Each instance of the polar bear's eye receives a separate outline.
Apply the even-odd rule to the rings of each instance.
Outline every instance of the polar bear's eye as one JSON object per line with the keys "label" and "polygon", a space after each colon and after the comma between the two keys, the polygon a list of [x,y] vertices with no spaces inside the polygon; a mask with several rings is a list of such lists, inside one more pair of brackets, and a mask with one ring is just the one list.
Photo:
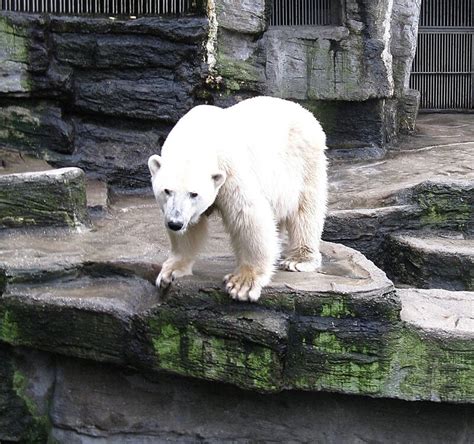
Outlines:
{"label": "polar bear's eye", "polygon": [[164,193],[169,196],[171,193],[172,192],[168,189],[164,189]]}
{"label": "polar bear's eye", "polygon": [[189,194],[191,198],[196,198],[198,195],[198,193],[192,192],[189,193]]}

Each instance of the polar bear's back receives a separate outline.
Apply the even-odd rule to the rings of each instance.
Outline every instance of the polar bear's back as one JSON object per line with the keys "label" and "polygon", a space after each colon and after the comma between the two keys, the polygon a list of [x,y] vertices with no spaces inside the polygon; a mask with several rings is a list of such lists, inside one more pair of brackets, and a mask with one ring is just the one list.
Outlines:
{"label": "polar bear's back", "polygon": [[[290,158],[296,158],[303,163],[312,162],[315,157],[320,157],[326,147],[326,137],[319,123],[310,112],[294,102],[271,97],[257,97],[243,101],[225,110],[225,121],[228,125],[226,129],[227,137],[232,139],[238,147],[228,145],[232,150],[239,151],[246,147],[252,157],[252,161],[266,165],[271,164],[280,157],[286,161]],[[285,171],[289,168],[284,166]]]}
{"label": "polar bear's back", "polygon": [[322,189],[326,182],[326,159],[324,151],[326,147],[326,137],[319,123],[311,113],[296,103],[281,99],[268,97],[258,97],[244,101],[225,110],[227,121],[232,122],[231,129],[227,129],[227,138],[234,142],[228,146],[231,163],[240,169],[235,172],[246,182],[252,183],[254,177],[258,179],[258,186],[274,208],[277,219],[282,218],[297,207],[303,190],[309,186]]}

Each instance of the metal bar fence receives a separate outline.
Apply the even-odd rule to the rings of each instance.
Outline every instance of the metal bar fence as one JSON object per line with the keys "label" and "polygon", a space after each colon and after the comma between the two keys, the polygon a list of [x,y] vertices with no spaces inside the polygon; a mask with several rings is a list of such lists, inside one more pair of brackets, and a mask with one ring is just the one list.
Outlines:
{"label": "metal bar fence", "polygon": [[177,15],[192,11],[195,6],[193,0],[0,0],[0,11],[39,13],[63,14],[80,15],[130,15],[134,16],[151,15]]}
{"label": "metal bar fence", "polygon": [[272,10],[270,20],[270,26],[303,26],[334,25],[339,23],[339,12],[340,7],[334,7],[335,3],[339,6],[339,0],[273,0],[272,5]]}
{"label": "metal bar fence", "polygon": [[421,95],[420,108],[424,110],[450,110],[461,111],[474,110],[474,2],[470,0],[423,0],[422,5],[416,57],[413,62],[410,87],[420,91]]}

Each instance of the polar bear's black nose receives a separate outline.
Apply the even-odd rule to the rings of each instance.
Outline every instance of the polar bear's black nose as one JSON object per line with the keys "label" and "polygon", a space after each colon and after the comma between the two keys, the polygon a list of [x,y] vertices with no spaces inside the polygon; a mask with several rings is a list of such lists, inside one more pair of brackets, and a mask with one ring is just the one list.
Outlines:
{"label": "polar bear's black nose", "polygon": [[168,224],[169,229],[173,230],[174,231],[178,231],[183,227],[183,223],[178,222],[174,221],[169,221]]}

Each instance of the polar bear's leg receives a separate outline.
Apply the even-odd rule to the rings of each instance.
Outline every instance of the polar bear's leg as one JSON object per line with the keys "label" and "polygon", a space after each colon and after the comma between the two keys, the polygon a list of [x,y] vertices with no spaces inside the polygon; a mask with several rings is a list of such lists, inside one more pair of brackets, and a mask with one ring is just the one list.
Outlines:
{"label": "polar bear's leg", "polygon": [[167,260],[163,263],[161,271],[156,280],[156,287],[167,288],[177,278],[192,274],[192,268],[194,264],[196,256],[207,237],[207,217],[203,215],[197,223],[188,227],[185,233],[179,234],[168,231],[171,243],[171,253]]}
{"label": "polar bear's leg", "polygon": [[259,299],[263,287],[269,283],[274,270],[275,263],[279,253],[279,242],[277,228],[270,205],[263,199],[259,199],[251,205],[242,204],[230,209],[231,214],[227,211],[223,214],[223,218],[231,237],[232,244],[237,258],[237,267],[235,271],[224,278],[227,292],[234,299],[244,301],[255,301]]}
{"label": "polar bear's leg", "polygon": [[298,210],[287,218],[287,223],[289,242],[288,256],[280,263],[280,268],[289,271],[293,271],[308,272],[317,270],[321,265],[321,255],[319,250],[319,246],[323,229],[326,209],[326,189],[323,184],[319,189],[312,187],[307,187],[301,196],[300,203]]}

